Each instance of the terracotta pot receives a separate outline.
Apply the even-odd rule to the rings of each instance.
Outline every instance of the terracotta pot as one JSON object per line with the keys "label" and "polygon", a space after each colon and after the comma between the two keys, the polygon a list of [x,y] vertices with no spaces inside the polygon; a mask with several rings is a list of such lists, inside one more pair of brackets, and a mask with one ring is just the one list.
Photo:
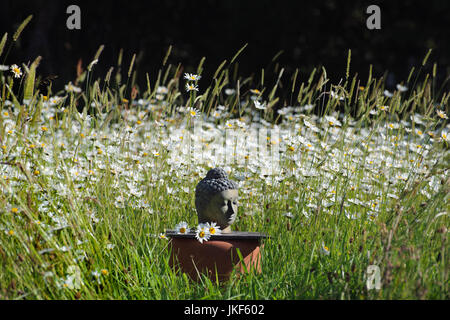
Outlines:
{"label": "terracotta pot", "polygon": [[[165,234],[170,238],[170,249],[171,253],[170,262],[171,267],[178,269],[187,274],[194,280],[198,281],[202,274],[206,274],[212,281],[216,281],[216,271],[219,282],[225,281],[229,279],[235,267],[238,275],[246,271],[251,272],[261,273],[261,263],[260,246],[262,248],[261,239],[267,237],[261,233],[240,232],[234,232],[226,234],[211,236],[210,240],[201,243],[195,238],[195,234],[191,233],[179,235],[173,231],[169,231]],[[237,250],[238,248],[243,258],[243,265],[241,262]]]}

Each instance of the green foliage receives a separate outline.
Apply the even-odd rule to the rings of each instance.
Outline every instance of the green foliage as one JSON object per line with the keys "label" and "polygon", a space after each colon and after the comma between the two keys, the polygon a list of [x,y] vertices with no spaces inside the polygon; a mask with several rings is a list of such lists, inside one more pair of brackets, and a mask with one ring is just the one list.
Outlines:
{"label": "green foliage", "polygon": [[25,100],[29,100],[33,98],[35,83],[36,73],[36,69],[40,63],[41,57],[39,56],[31,65],[27,73],[24,86],[24,98]]}
{"label": "green foliage", "polygon": [[[180,67],[167,64],[167,55],[154,84],[148,77],[143,90],[136,84],[135,99],[129,99],[127,85],[120,83],[121,70],[116,70],[118,81],[111,78],[112,68],[104,81],[87,76],[47,97],[34,91],[38,59],[30,66],[23,89],[18,80],[5,72],[1,104],[0,195],[0,299],[449,299],[448,283],[449,165],[446,108],[450,94],[438,91],[432,78],[405,83],[410,94],[397,89],[390,97],[385,94],[384,80],[370,77],[364,87],[356,75],[348,74],[344,83],[332,84],[324,68],[315,69],[308,77],[302,78],[297,71],[289,76],[279,64],[264,70],[264,74],[273,73],[275,82],[255,76],[243,78],[239,76],[236,58],[240,51],[229,61],[220,63],[212,79],[200,78],[197,98],[186,92]],[[255,165],[255,154],[247,154],[243,162],[229,164],[232,179],[240,180],[240,208],[234,230],[259,231],[270,235],[261,249],[263,274],[245,274],[220,285],[204,276],[198,284],[169,266],[169,242],[160,235],[184,219],[191,227],[197,224],[193,198],[195,186],[214,161],[200,164],[192,160],[174,158],[175,149],[192,131],[193,116],[205,117],[205,127],[223,132],[241,127],[249,131],[254,125],[285,130],[278,140],[268,136],[267,145],[280,145],[281,170],[273,176],[263,174],[261,167],[269,167],[272,162],[263,158],[261,166]],[[381,270],[382,290],[369,290],[366,285],[368,265],[377,265]],[[292,78],[291,101],[280,100],[277,89],[285,83]],[[196,137],[205,148],[212,143],[205,133]],[[254,99],[266,104],[266,109],[256,109]],[[32,100],[27,105],[18,99],[21,95]],[[203,57],[197,70],[201,71],[205,61]],[[237,147],[235,153],[245,157]]]}

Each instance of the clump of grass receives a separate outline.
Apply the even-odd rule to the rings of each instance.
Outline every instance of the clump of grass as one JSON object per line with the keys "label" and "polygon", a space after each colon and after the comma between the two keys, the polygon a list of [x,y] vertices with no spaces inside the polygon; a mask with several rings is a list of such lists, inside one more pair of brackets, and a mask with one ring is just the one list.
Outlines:
{"label": "clump of grass", "polygon": [[[0,71],[1,98],[0,103],[0,252],[2,267],[0,275],[0,299],[407,299],[411,298],[448,299],[447,237],[449,180],[448,122],[447,118],[449,93],[437,89],[433,74],[422,81],[406,82],[393,92],[386,92],[384,81],[371,75],[365,83],[347,69],[345,81],[333,85],[324,69],[316,69],[303,80],[297,71],[291,76],[289,105],[277,96],[280,85],[289,77],[276,62],[272,70],[263,70],[260,77],[243,77],[238,74],[238,54],[219,65],[212,78],[198,80],[199,92],[186,92],[181,65],[167,65],[170,47],[154,84],[149,81],[141,88],[132,78],[135,55],[126,71],[127,82],[122,85],[121,54],[114,77],[112,67],[104,78],[95,74],[96,61],[86,70],[79,68],[77,79],[59,91],[38,92],[33,73],[38,71],[38,63],[26,68],[23,78],[15,78],[9,70]],[[192,194],[196,184],[211,166],[224,166],[239,183],[241,200],[235,230],[261,231],[270,235],[262,250],[263,273],[234,277],[223,286],[204,277],[198,284],[171,269],[168,262],[168,240],[160,235],[183,219],[193,226],[197,223]],[[218,153],[201,160],[180,151],[185,140],[196,141],[204,150],[218,144],[213,135],[231,130],[251,132],[253,128],[279,129],[279,137],[269,135],[264,144],[279,147],[280,167],[276,174],[265,174],[273,159],[236,147],[234,161],[226,162]],[[368,265],[377,265],[381,271],[381,290],[369,290],[366,285]],[[203,130],[200,134],[194,132],[194,122],[201,122]],[[275,83],[266,83],[270,72],[274,74]],[[205,60],[201,59],[196,72],[200,74]],[[100,58],[101,46],[93,61]]]}

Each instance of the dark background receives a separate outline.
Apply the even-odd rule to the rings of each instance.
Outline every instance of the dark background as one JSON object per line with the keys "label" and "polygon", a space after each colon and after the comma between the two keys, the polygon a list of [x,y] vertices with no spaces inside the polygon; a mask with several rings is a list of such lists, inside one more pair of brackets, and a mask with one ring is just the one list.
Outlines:
{"label": "dark background", "polygon": [[[365,80],[372,63],[374,76],[379,77],[386,71],[388,88],[406,79],[412,66],[420,65],[429,48],[434,49],[424,73],[431,71],[433,61],[437,62],[439,79],[443,81],[450,73],[450,0],[415,1],[411,0],[387,1],[341,1],[333,0],[303,1],[261,0],[257,1],[215,0],[158,0],[93,0],[89,1],[65,0],[1,0],[0,13],[0,37],[6,31],[11,37],[21,22],[30,14],[35,15],[16,45],[11,50],[4,64],[27,63],[40,54],[43,58],[38,70],[41,75],[55,74],[59,76],[54,85],[61,87],[76,76],[76,64],[81,57],[84,68],[93,58],[99,46],[104,43],[105,48],[95,68],[95,77],[104,77],[109,68],[116,65],[120,48],[124,48],[123,71],[125,76],[133,53],[138,54],[137,66],[139,81],[143,81],[146,72],[155,77],[170,44],[174,46],[168,62],[175,64],[182,63],[186,72],[194,72],[201,58],[206,57],[203,79],[208,79],[224,59],[229,60],[247,42],[248,46],[238,58],[240,75],[260,74],[262,68],[270,69],[269,63],[277,52],[284,50],[278,61],[285,69],[286,77],[291,76],[296,68],[300,68],[300,79],[304,80],[314,67],[325,66],[329,77],[335,81],[345,77],[348,49],[352,50],[351,74],[357,73]],[[65,27],[68,15],[65,8],[75,3],[81,7],[81,30],[69,30]],[[371,3],[381,7],[381,30],[370,30],[366,29],[367,8]]]}

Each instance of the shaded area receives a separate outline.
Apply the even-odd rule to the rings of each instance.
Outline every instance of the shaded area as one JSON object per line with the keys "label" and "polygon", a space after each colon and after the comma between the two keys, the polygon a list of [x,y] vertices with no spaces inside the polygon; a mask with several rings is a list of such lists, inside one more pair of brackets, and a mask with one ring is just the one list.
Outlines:
{"label": "shaded area", "polygon": [[[251,1],[219,0],[189,1],[167,0],[161,1],[127,0],[70,1],[44,0],[4,0],[1,5],[0,18],[0,32],[12,35],[18,26],[31,13],[34,18],[8,56],[6,64],[28,62],[40,54],[44,58],[39,68],[40,75],[57,74],[59,78],[54,85],[60,88],[75,77],[77,60],[81,58],[85,67],[92,59],[99,46],[105,43],[105,48],[95,69],[95,77],[104,77],[109,68],[116,65],[120,49],[124,49],[123,67],[125,74],[133,54],[137,54],[137,66],[139,81],[143,81],[146,72],[155,77],[169,46],[174,45],[169,62],[175,64],[181,62],[185,67],[185,71],[194,71],[202,57],[206,57],[204,79],[209,77],[224,59],[229,59],[248,41],[248,46],[238,59],[240,73],[244,75],[259,74],[262,68],[267,68],[271,60],[280,50],[285,50],[277,61],[286,68],[286,75],[291,75],[298,67],[303,78],[315,67],[322,65],[326,67],[329,77],[336,81],[345,76],[348,49],[352,50],[351,73],[358,72],[364,80],[372,63],[374,75],[378,77],[388,70],[387,85],[393,87],[396,83],[406,80],[411,67],[420,65],[429,48],[434,48],[430,61],[438,63],[438,74],[441,81],[450,73],[450,2],[442,0],[422,1],[405,0],[399,1],[271,1],[267,0]],[[66,7],[75,3],[81,7],[81,30],[67,30],[66,25]],[[366,28],[367,8],[372,3],[381,7],[381,30],[370,30]],[[431,72],[433,64],[429,64],[424,72]]]}

